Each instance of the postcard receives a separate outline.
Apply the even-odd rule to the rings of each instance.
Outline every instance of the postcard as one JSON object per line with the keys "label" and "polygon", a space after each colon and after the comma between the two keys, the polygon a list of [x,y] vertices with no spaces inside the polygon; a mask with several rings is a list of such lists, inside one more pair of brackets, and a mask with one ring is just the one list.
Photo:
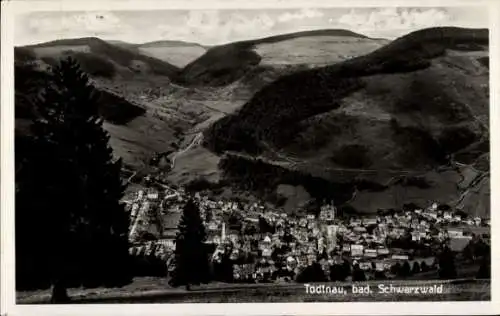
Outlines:
{"label": "postcard", "polygon": [[498,314],[498,284],[494,285],[496,231],[493,161],[495,113],[498,109],[498,57],[498,12],[495,1],[445,1],[438,4],[422,1],[311,1],[154,1],[11,1],[2,4],[2,298],[6,315],[171,314],[193,315],[356,314]]}

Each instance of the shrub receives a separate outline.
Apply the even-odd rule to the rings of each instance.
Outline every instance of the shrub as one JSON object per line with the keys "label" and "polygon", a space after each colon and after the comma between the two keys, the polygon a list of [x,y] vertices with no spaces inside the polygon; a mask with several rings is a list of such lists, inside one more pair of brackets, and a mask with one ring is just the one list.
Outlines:
{"label": "shrub", "polygon": [[423,261],[420,266],[421,273],[422,272],[426,272],[430,270],[429,266],[427,265],[425,261]]}
{"label": "shrub", "polygon": [[421,268],[418,262],[414,262],[413,265],[412,270],[412,274],[415,274],[421,272]]}
{"label": "shrub", "polygon": [[365,272],[361,269],[360,269],[359,265],[355,265],[353,268],[352,275],[352,281],[355,282],[361,282],[366,281],[366,277]]}
{"label": "shrub", "polygon": [[327,279],[323,270],[320,264],[318,263],[313,263],[313,264],[309,266],[304,269],[298,274],[297,279],[296,281],[300,283],[313,282],[323,282],[327,281]]}

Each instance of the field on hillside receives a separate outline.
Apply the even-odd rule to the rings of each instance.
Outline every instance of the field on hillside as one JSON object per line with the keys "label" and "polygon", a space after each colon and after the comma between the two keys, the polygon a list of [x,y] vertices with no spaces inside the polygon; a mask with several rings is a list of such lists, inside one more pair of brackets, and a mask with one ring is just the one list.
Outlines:
{"label": "field on hillside", "polygon": [[172,183],[184,185],[196,179],[201,178],[211,182],[217,182],[222,178],[218,166],[220,159],[218,156],[209,151],[205,148],[198,146],[190,150],[183,154],[176,157],[176,162],[173,169],[168,173],[167,180]]}
{"label": "field on hillside", "polygon": [[167,62],[180,68],[184,67],[191,62],[205,53],[207,50],[200,46],[160,46],[139,46],[139,51],[144,54],[148,56],[156,58]]}
{"label": "field on hillside", "polygon": [[262,58],[260,64],[263,65],[279,65],[284,64],[288,65],[299,64],[306,64],[319,66],[336,63],[351,58],[369,53],[387,43],[389,41],[341,36],[307,36],[285,40],[273,43],[260,43],[255,46],[254,51]]}
{"label": "field on hillside", "polygon": [[302,66],[315,67],[327,64],[333,64],[357,56],[366,54],[387,43],[387,40],[371,39],[359,34],[345,30],[325,30],[307,31],[281,35],[252,40],[231,43],[210,48],[201,56],[184,67],[180,73],[180,81],[190,85],[224,86],[237,81],[256,70],[265,70],[269,66]]}

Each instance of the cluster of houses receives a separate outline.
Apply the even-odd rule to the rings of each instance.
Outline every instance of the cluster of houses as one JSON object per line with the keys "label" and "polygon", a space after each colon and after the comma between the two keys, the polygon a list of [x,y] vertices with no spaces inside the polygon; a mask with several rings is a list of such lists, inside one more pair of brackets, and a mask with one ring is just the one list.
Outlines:
{"label": "cluster of houses", "polygon": [[[360,217],[338,218],[333,203],[323,205],[318,214],[310,214],[299,218],[277,211],[262,203],[244,203],[232,201],[218,201],[197,194],[193,197],[198,203],[207,234],[206,243],[213,246],[212,263],[217,264],[228,257],[233,267],[234,279],[261,279],[270,274],[295,275],[315,262],[320,263],[326,273],[332,265],[346,263],[357,266],[368,273],[389,272],[395,263],[424,264],[429,267],[435,266],[435,248],[447,243],[454,252],[461,252],[473,237],[489,238],[489,219],[464,217],[451,210],[442,210],[435,202],[426,208]],[[167,261],[171,260],[175,245],[176,222],[168,219],[179,218],[188,195],[184,191],[167,189],[162,195],[157,191],[146,192],[140,191],[135,199],[129,202],[131,218],[130,239],[135,242],[144,230],[155,236],[152,240],[137,242],[131,249],[131,253],[158,256]]]}

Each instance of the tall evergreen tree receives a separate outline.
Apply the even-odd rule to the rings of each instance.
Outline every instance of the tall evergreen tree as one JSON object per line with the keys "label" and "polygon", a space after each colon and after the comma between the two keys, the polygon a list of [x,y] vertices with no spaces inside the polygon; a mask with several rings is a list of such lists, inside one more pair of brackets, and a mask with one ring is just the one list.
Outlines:
{"label": "tall evergreen tree", "polygon": [[196,285],[209,282],[209,268],[207,252],[204,242],[206,239],[205,229],[201,218],[199,208],[194,201],[190,199],[184,207],[182,216],[179,223],[176,239],[175,258],[176,266],[170,283],[175,286],[185,285],[189,291],[191,285]]}
{"label": "tall evergreen tree", "polygon": [[121,160],[115,160],[108,144],[109,136],[102,126],[103,122],[98,113],[99,95],[75,61],[69,58],[55,67],[46,83],[45,90],[36,103],[37,117],[32,125],[32,139],[21,157],[17,161],[23,163],[17,168],[16,217],[16,244],[17,284],[18,288],[52,286],[52,302],[59,303],[68,301],[67,288],[75,286],[120,286],[130,282],[128,247],[128,216],[120,202],[125,188],[121,179]]}
{"label": "tall evergreen tree", "polygon": [[485,247],[484,251],[486,252],[482,255],[480,262],[480,266],[478,271],[476,277],[482,279],[490,279],[491,277],[491,251],[490,246],[484,243]]}
{"label": "tall evergreen tree", "polygon": [[405,278],[411,275],[411,268],[409,262],[406,260],[402,265],[400,269],[399,270],[399,276]]}
{"label": "tall evergreen tree", "polygon": [[450,249],[448,245],[445,245],[440,253],[438,257],[439,269],[438,273],[441,279],[455,279],[457,276],[457,272],[455,264],[455,256],[451,249]]}

